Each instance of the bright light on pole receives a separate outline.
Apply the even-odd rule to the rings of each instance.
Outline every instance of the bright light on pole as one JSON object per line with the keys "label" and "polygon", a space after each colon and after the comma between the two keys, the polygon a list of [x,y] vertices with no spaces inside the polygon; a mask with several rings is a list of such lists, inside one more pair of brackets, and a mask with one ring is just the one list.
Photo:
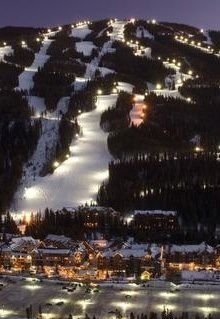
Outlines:
{"label": "bright light on pole", "polygon": [[156,90],[161,90],[162,89],[162,85],[158,83],[156,86]]}
{"label": "bright light on pole", "polygon": [[56,161],[53,163],[53,167],[56,168],[60,165],[58,161]]}

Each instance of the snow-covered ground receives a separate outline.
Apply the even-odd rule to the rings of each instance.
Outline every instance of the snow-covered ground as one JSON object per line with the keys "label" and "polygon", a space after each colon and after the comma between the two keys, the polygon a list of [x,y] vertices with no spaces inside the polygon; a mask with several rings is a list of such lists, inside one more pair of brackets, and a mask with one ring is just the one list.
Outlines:
{"label": "snow-covered ground", "polygon": [[[24,196],[28,197],[32,197],[31,193],[32,191],[28,189],[35,181],[41,172],[44,166],[51,158],[55,154],[56,146],[59,134],[58,133],[59,128],[60,110],[64,114],[67,110],[67,108],[69,97],[65,97],[60,99],[58,103],[56,111],[51,113],[47,112],[47,115],[41,118],[42,130],[42,134],[39,139],[37,146],[32,156],[27,163],[23,166],[23,175],[20,186],[15,195],[15,199],[12,208],[16,210],[17,200],[22,198]],[[31,97],[30,96],[31,100],[40,99],[38,103],[36,100],[36,104],[44,106],[42,99],[35,97]],[[36,115],[37,118],[40,115]]]}
{"label": "snow-covered ground", "polygon": [[104,77],[108,74],[112,74],[116,72],[115,71],[111,69],[104,67],[100,67],[98,68],[102,76]]}
{"label": "snow-covered ground", "polygon": [[84,56],[90,56],[92,52],[93,49],[97,49],[97,47],[92,43],[94,42],[88,41],[84,41],[80,42],[76,42],[76,51],[80,53],[83,53]]}
{"label": "snow-covered ground", "polygon": [[4,56],[7,55],[13,54],[13,50],[11,46],[2,46],[4,47],[0,47],[0,61],[4,61]]}
{"label": "snow-covered ground", "polygon": [[101,73],[112,73],[115,71],[105,68],[100,68],[99,65],[100,62],[102,57],[111,49],[112,45],[112,41],[107,41],[103,46],[100,52],[99,53],[98,57],[95,57],[91,62],[87,64],[86,72],[84,77],[87,79],[93,79],[95,75],[96,70],[99,69]]}
{"label": "snow-covered ground", "polygon": [[49,58],[49,57],[46,53],[52,41],[53,40],[45,39],[43,42],[43,44],[39,52],[35,54],[35,59],[33,63],[30,67],[25,68],[25,71],[20,74],[19,79],[19,87],[20,89],[29,91],[33,86],[34,85],[33,80],[34,75],[37,71],[39,67],[43,67],[43,66]]}
{"label": "snow-covered ground", "polygon": [[73,28],[71,34],[72,37],[81,38],[79,39],[84,40],[86,36],[90,34],[92,31],[89,29],[87,24],[83,24],[83,25]]}
{"label": "snow-covered ground", "polygon": [[77,91],[83,90],[85,88],[88,81],[89,80],[84,77],[76,77],[74,83],[74,90]]}
{"label": "snow-covered ground", "polygon": [[30,106],[34,111],[36,117],[39,117],[41,113],[45,111],[46,109],[45,101],[44,98],[43,98],[36,96],[28,96],[28,103]]}
{"label": "snow-covered ground", "polygon": [[152,39],[154,39],[154,36],[150,33],[149,32],[149,31],[142,27],[138,27],[136,31],[136,37],[139,38],[143,38],[141,37]]}
{"label": "snow-covered ground", "polygon": [[117,90],[120,91],[122,91],[132,94],[134,87],[134,85],[124,82],[118,82],[117,86]]}
{"label": "snow-covered ground", "polygon": [[55,209],[66,207],[75,207],[82,204],[89,203],[95,200],[99,186],[108,176],[108,164],[111,158],[107,148],[107,134],[102,131],[100,127],[100,116],[103,111],[116,103],[117,95],[111,95],[109,96],[99,96],[97,102],[97,107],[94,111],[82,114],[78,118],[79,123],[83,130],[82,135],[77,140],[72,142],[70,149],[71,154],[69,158],[58,167],[53,174],[45,177],[36,177],[33,182],[33,175],[30,175],[29,183],[24,186],[15,199],[14,206],[15,211],[30,213],[31,211],[35,212],[48,207]]}
{"label": "snow-covered ground", "polygon": [[203,32],[203,33],[207,40],[203,42],[211,46],[213,45],[212,39],[211,38],[209,34],[209,31],[207,30]]}

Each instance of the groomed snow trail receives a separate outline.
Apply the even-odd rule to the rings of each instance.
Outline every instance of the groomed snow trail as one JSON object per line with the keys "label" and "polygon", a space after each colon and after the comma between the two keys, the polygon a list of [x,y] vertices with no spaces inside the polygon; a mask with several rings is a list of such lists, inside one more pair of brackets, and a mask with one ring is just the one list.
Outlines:
{"label": "groomed snow trail", "polygon": [[19,79],[19,87],[20,89],[29,91],[34,85],[33,80],[33,78],[39,67],[43,67],[43,66],[49,58],[49,57],[46,53],[52,41],[53,40],[45,39],[43,42],[43,44],[39,52],[35,54],[35,58],[33,64],[29,67],[25,68],[25,71],[20,74]]}
{"label": "groomed snow trail", "polygon": [[23,187],[23,194],[15,200],[16,211],[27,213],[34,212],[45,209],[47,207],[54,209],[60,209],[64,207],[74,207],[96,200],[97,192],[100,185],[108,176],[108,164],[111,159],[107,146],[107,134],[102,131],[99,124],[101,113],[106,109],[116,103],[117,95],[111,95],[107,96],[99,96],[97,102],[97,108],[91,112],[81,114],[78,118],[79,123],[83,130],[83,135],[73,142],[70,147],[71,154],[69,159],[64,162],[55,170],[53,174],[45,177],[36,177],[36,180],[32,182],[32,187]]}

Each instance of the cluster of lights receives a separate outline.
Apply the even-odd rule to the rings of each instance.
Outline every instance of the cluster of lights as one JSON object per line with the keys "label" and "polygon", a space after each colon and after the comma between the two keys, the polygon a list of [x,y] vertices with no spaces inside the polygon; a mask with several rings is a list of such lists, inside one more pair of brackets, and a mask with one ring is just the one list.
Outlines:
{"label": "cluster of lights", "polygon": [[[162,62],[165,63],[171,63],[175,65],[180,68],[182,64],[180,63],[182,62],[177,62],[177,60],[175,58],[171,60],[170,58],[167,58],[166,61]],[[159,60],[162,58],[158,57],[158,61]]]}
{"label": "cluster of lights", "polygon": [[194,151],[198,153],[204,151],[204,149],[202,147],[198,146],[196,146],[194,150],[196,150]]}
{"label": "cluster of lights", "polygon": [[[27,46],[27,42],[24,40],[23,39],[20,43],[22,47],[26,47]],[[41,40],[38,36],[36,39],[36,43],[37,41],[39,43]],[[3,42],[3,46],[6,47],[8,45],[7,42]]]}
{"label": "cluster of lights", "polygon": [[[183,36],[180,36],[176,35],[175,38],[177,40],[184,43],[188,43],[190,45],[195,46],[200,48],[201,46],[202,48],[202,43],[200,42],[196,42],[195,40],[191,40]],[[202,49],[205,49],[211,53],[215,52],[214,51],[214,49],[209,46],[206,49],[205,47]],[[202,33],[205,31],[201,31]],[[203,30],[202,28],[201,30]]]}
{"label": "cluster of lights", "polygon": [[85,25],[89,25],[90,23],[90,21],[83,21],[76,23],[76,27],[79,27]]}

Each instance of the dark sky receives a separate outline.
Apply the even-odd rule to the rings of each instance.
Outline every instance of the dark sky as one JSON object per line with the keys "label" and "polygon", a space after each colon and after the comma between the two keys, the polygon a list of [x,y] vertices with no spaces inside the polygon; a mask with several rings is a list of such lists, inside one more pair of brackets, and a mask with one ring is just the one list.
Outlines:
{"label": "dark sky", "polygon": [[35,26],[49,26],[68,23],[81,18],[92,18],[94,19],[108,17],[130,17],[155,18],[159,20],[168,21],[182,22],[200,27],[209,28],[220,29],[220,0],[0,0],[0,26],[12,25]]}

